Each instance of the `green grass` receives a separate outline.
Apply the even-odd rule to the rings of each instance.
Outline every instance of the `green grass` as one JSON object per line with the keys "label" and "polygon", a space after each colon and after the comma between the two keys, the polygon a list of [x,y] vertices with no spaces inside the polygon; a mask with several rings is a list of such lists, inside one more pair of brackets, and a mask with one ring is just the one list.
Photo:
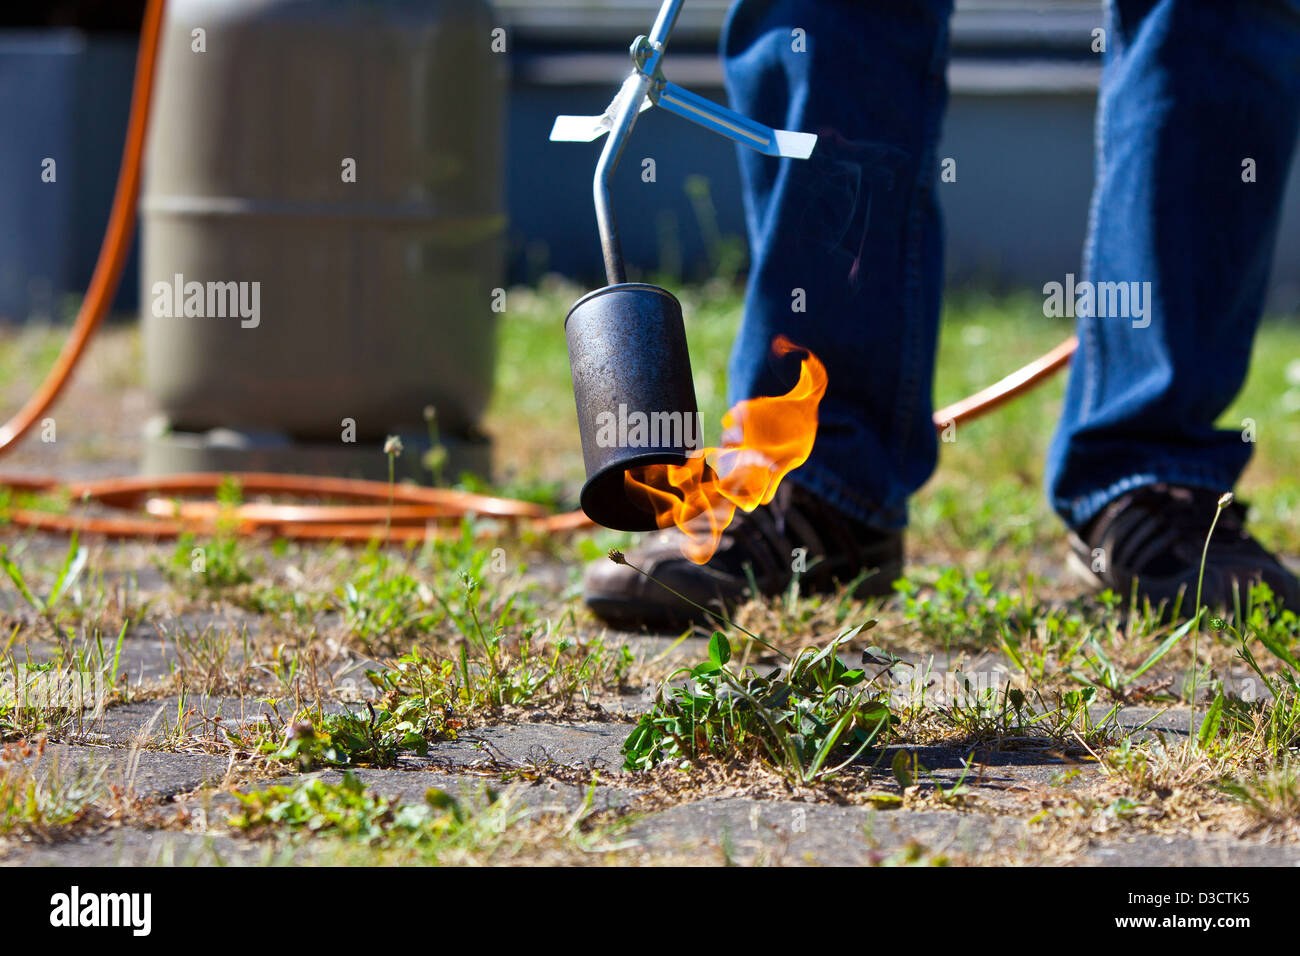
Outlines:
{"label": "green grass", "polygon": [[99,816],[98,802],[107,796],[108,790],[102,780],[103,774],[82,770],[72,773],[62,771],[54,761],[46,760],[42,743],[32,747],[24,743],[0,747],[0,836],[20,836],[50,839],[96,821]]}
{"label": "green grass", "polygon": [[297,848],[309,858],[333,865],[457,865],[495,863],[543,863],[585,854],[604,854],[621,848],[606,841],[620,824],[602,825],[592,819],[590,788],[584,801],[572,812],[528,807],[510,792],[502,793],[481,786],[477,793],[459,799],[438,788],[428,788],[421,802],[406,802],[379,795],[347,771],[338,783],[310,777],[290,784],[236,793],[241,808],[226,820],[232,830],[255,837],[268,838]]}
{"label": "green grass", "polygon": [[375,847],[416,849],[436,860],[439,853],[458,846],[481,847],[489,833],[502,831],[519,817],[491,793],[483,806],[471,814],[462,804],[438,788],[429,788],[421,804],[403,804],[374,793],[348,771],[338,784],[311,777],[288,785],[279,785],[249,792],[235,792],[242,809],[228,818],[231,828],[256,835],[267,832],[315,838],[330,837]]}

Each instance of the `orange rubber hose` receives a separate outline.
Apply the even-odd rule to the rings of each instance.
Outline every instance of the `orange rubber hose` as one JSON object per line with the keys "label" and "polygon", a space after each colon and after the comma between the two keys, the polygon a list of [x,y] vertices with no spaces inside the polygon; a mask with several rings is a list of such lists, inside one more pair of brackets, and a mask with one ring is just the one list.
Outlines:
{"label": "orange rubber hose", "polygon": [[164,0],[149,0],[142,25],[126,139],[109,219],[89,287],[82,302],[73,328],[48,375],[24,406],[0,428],[0,454],[10,449],[40,419],[61,393],[112,302],[125,264],[134,230],[144,142],[146,136],[164,7]]}
{"label": "orange rubber hose", "polygon": [[1008,376],[974,394],[935,411],[933,418],[936,429],[940,431],[952,424],[965,423],[987,414],[1003,404],[1038,386],[1068,365],[1077,348],[1078,342],[1077,337],[1072,336],[1047,353]]}
{"label": "orange rubber hose", "polygon": [[[155,477],[131,477],[82,482],[62,482],[51,476],[0,476],[0,487],[29,492],[58,492],[73,500],[122,509],[144,508],[146,515],[101,516],[64,514],[15,508],[8,513],[12,524],[57,533],[91,533],[119,539],[170,539],[188,531],[212,530],[220,519],[229,520],[240,534],[264,533],[294,539],[366,542],[374,540],[417,541],[458,531],[436,525],[437,521],[474,514],[520,522],[538,534],[557,534],[594,526],[582,511],[548,515],[536,504],[452,490],[306,475],[193,473]],[[0,428],[0,456],[10,451],[58,399],[114,300],[134,232],[143,158],[166,0],[148,0],[138,50],[127,134],[108,223],[92,277],[73,327],[50,372],[24,406]],[[1037,360],[978,393],[934,413],[936,429],[975,419],[1041,383],[1067,364],[1078,343],[1072,338]],[[232,477],[244,492],[346,500],[349,505],[248,503],[226,510],[215,500],[177,500],[197,494],[211,494]]]}

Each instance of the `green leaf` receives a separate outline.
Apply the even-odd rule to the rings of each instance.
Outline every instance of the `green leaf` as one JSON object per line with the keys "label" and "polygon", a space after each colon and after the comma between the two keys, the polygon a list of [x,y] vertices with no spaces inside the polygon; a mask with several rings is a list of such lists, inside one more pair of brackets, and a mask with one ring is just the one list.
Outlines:
{"label": "green leaf", "polygon": [[805,773],[805,780],[811,782],[818,774],[834,747],[839,741],[841,736],[853,719],[854,715],[851,710],[842,715],[830,732],[826,734],[822,743],[814,755],[812,762]]}
{"label": "green leaf", "polygon": [[904,750],[898,750],[893,758],[891,768],[894,776],[901,788],[906,789],[913,785],[914,780],[911,771],[911,761],[910,754]]}
{"label": "green leaf", "polygon": [[79,545],[76,532],[71,536],[68,553],[52,588],[47,604],[52,607],[57,604],[64,592],[73,585],[85,567],[88,557],[88,552],[86,548]]}
{"label": "green leaf", "polygon": [[25,600],[39,611],[44,612],[46,608],[45,602],[36,596],[27,585],[20,569],[8,556],[7,547],[0,545],[0,565]]}
{"label": "green leaf", "polygon": [[892,666],[903,663],[901,658],[878,646],[872,645],[862,652],[861,659],[863,664],[872,664],[882,666]]}
{"label": "green leaf", "polygon": [[809,659],[806,666],[811,668],[821,663],[837,653],[841,639],[836,639]]}
{"label": "green leaf", "polygon": [[444,790],[437,788],[429,788],[425,794],[425,801],[431,806],[437,809],[454,809],[457,805],[457,801]]}
{"label": "green leaf", "polygon": [[1289,666],[1293,671],[1300,672],[1300,663],[1292,653],[1289,648],[1278,639],[1275,634],[1268,631],[1260,631],[1258,636],[1261,642],[1271,653]]}
{"label": "green leaf", "polygon": [[732,651],[728,640],[721,632],[715,631],[709,641],[708,650],[710,660],[719,667],[725,665],[731,658]]}
{"label": "green leaf", "polygon": [[1217,735],[1221,724],[1225,700],[1222,689],[1217,694],[1203,720],[1198,732],[1198,744],[1203,750]]}
{"label": "green leaf", "polygon": [[1129,679],[1131,681],[1138,679],[1163,658],[1177,644],[1180,639],[1186,635],[1196,621],[1193,619],[1176,628],[1152,653],[1137,670],[1133,672]]}
{"label": "green leaf", "polygon": [[882,794],[867,794],[866,799],[872,804],[877,807],[884,808],[895,808],[902,805],[902,798],[894,794]]}
{"label": "green leaf", "polygon": [[110,678],[110,682],[116,683],[125,634],[130,623],[129,620],[125,620],[120,631],[116,644]]}

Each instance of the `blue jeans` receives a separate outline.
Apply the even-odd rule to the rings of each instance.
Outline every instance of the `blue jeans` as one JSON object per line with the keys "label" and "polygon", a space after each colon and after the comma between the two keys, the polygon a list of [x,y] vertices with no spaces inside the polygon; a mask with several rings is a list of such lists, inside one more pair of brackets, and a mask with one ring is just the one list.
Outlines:
{"label": "blue jeans", "polygon": [[[1249,460],[1251,446],[1238,431],[1213,426],[1243,384],[1266,288],[1282,198],[1300,118],[1300,3],[1281,0],[1116,0],[1110,6],[1096,134],[1096,176],[1082,274],[1089,283],[1149,283],[1144,311],[1086,307],[1076,320],[1081,347],[1073,360],[1063,416],[1050,449],[1045,476],[1052,505],[1067,523],[1078,528],[1128,488],[1159,481],[1229,490]],[[739,0],[730,12],[721,44],[732,107],[770,125],[820,134],[818,146],[808,161],[777,160],[739,149],[752,261],[744,318],[730,364],[730,400],[781,393],[793,383],[789,367],[772,359],[769,345],[779,332],[810,348],[826,362],[830,380],[813,455],[791,478],[859,520],[888,529],[905,525],[907,498],[927,480],[937,463],[938,445],[931,420],[933,371],[942,284],[942,226],[936,200],[936,149],[945,108],[950,0]],[[1245,159],[1253,159],[1253,181],[1245,181]]]}

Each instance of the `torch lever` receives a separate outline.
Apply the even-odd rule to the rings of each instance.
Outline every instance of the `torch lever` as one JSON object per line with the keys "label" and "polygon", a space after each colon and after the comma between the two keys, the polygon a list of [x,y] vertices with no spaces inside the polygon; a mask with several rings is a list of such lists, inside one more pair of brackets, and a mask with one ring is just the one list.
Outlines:
{"label": "torch lever", "polygon": [[655,105],[769,156],[805,159],[811,155],[818,138],[812,134],[773,129],[667,81],[661,68],[668,40],[685,0],[664,0],[649,37],[639,36],[629,49],[634,67],[606,111],[600,116],[557,116],[550,137],[551,141],[589,142],[609,133],[593,181],[593,195],[609,285],[617,285],[627,280],[610,196],[610,182],[639,114]]}

